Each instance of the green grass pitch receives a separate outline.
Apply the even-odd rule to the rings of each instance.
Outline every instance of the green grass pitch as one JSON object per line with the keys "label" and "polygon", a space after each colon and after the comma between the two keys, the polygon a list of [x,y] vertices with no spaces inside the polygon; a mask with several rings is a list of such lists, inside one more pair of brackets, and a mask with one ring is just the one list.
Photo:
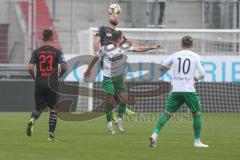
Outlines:
{"label": "green grass pitch", "polygon": [[192,121],[188,120],[176,121],[172,120],[166,124],[160,135],[157,148],[152,149],[148,147],[148,139],[156,122],[125,122],[126,133],[121,135],[118,131],[115,135],[109,135],[106,131],[106,126],[104,116],[90,121],[82,122],[70,122],[59,120],[56,132],[56,134],[60,141],[53,143],[47,141],[48,125],[48,113],[44,113],[37,122],[35,127],[33,136],[29,138],[25,134],[25,129],[30,113],[0,113],[0,160],[61,160],[162,160],[184,160],[188,159],[197,160],[221,160],[225,159],[232,160],[239,160],[240,156],[240,113],[207,113],[203,114],[203,123],[202,138],[203,142],[211,146],[208,148],[197,149],[192,147],[193,140]]}

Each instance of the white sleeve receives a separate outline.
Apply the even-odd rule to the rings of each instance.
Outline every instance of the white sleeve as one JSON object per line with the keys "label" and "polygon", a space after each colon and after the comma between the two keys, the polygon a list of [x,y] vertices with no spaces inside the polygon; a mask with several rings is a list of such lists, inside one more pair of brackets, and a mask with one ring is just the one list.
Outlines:
{"label": "white sleeve", "polygon": [[130,51],[134,51],[134,47],[131,45],[126,44],[122,44],[121,49],[124,50]]}
{"label": "white sleeve", "polygon": [[197,69],[199,73],[200,74],[196,77],[198,80],[204,77],[205,75],[205,71],[202,65],[200,57],[198,57],[197,62]]}
{"label": "white sleeve", "polygon": [[135,51],[135,50],[133,46],[129,46],[131,47],[127,50],[130,51]]}
{"label": "white sleeve", "polygon": [[173,55],[172,55],[166,59],[163,63],[162,65],[166,66],[164,67],[170,67],[168,66],[172,65],[173,61]]}

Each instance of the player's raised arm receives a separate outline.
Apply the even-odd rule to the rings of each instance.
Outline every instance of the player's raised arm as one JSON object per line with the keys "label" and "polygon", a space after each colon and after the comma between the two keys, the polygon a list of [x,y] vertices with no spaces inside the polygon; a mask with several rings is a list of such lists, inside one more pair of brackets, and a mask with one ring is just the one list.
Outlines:
{"label": "player's raised arm", "polygon": [[201,63],[200,56],[197,61],[197,69],[199,73],[199,75],[195,76],[194,79],[196,81],[203,79],[205,75],[205,71]]}
{"label": "player's raised arm", "polygon": [[144,46],[137,45],[133,46],[133,50],[137,52],[145,52],[150,50],[159,49],[160,47],[160,45],[145,46]]}
{"label": "player's raised arm", "polygon": [[93,58],[88,66],[88,67],[85,73],[84,74],[84,78],[89,78],[91,73],[91,71],[93,67],[99,59],[100,58],[99,54],[100,56],[100,40],[101,40],[100,36],[96,35],[95,38],[94,42],[94,46],[95,54]]}
{"label": "player's raised arm", "polygon": [[97,36],[96,34],[94,41],[94,49],[95,53],[99,52],[100,50],[100,40],[101,40],[100,36]]}
{"label": "player's raised arm", "polygon": [[124,40],[123,44],[125,44],[129,46],[137,45],[136,44],[136,43],[132,41],[125,39],[127,40]]}

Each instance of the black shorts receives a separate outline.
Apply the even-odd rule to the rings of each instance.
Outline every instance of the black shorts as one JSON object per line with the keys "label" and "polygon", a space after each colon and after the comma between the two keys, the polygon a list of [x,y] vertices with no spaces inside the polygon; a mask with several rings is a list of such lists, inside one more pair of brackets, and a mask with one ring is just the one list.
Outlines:
{"label": "black shorts", "polygon": [[35,87],[35,100],[36,108],[37,110],[41,110],[47,108],[47,107],[51,109],[55,109],[56,108],[55,104],[56,106],[58,99],[58,93],[52,90],[47,86],[49,85],[40,85],[36,84]]}

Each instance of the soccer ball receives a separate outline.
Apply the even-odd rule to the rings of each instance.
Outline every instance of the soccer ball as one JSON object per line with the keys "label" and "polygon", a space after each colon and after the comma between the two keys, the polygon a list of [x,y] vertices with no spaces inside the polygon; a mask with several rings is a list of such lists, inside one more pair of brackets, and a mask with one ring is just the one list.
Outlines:
{"label": "soccer ball", "polygon": [[111,4],[109,7],[108,12],[109,10],[109,14],[119,14],[121,12],[121,8],[119,4]]}

